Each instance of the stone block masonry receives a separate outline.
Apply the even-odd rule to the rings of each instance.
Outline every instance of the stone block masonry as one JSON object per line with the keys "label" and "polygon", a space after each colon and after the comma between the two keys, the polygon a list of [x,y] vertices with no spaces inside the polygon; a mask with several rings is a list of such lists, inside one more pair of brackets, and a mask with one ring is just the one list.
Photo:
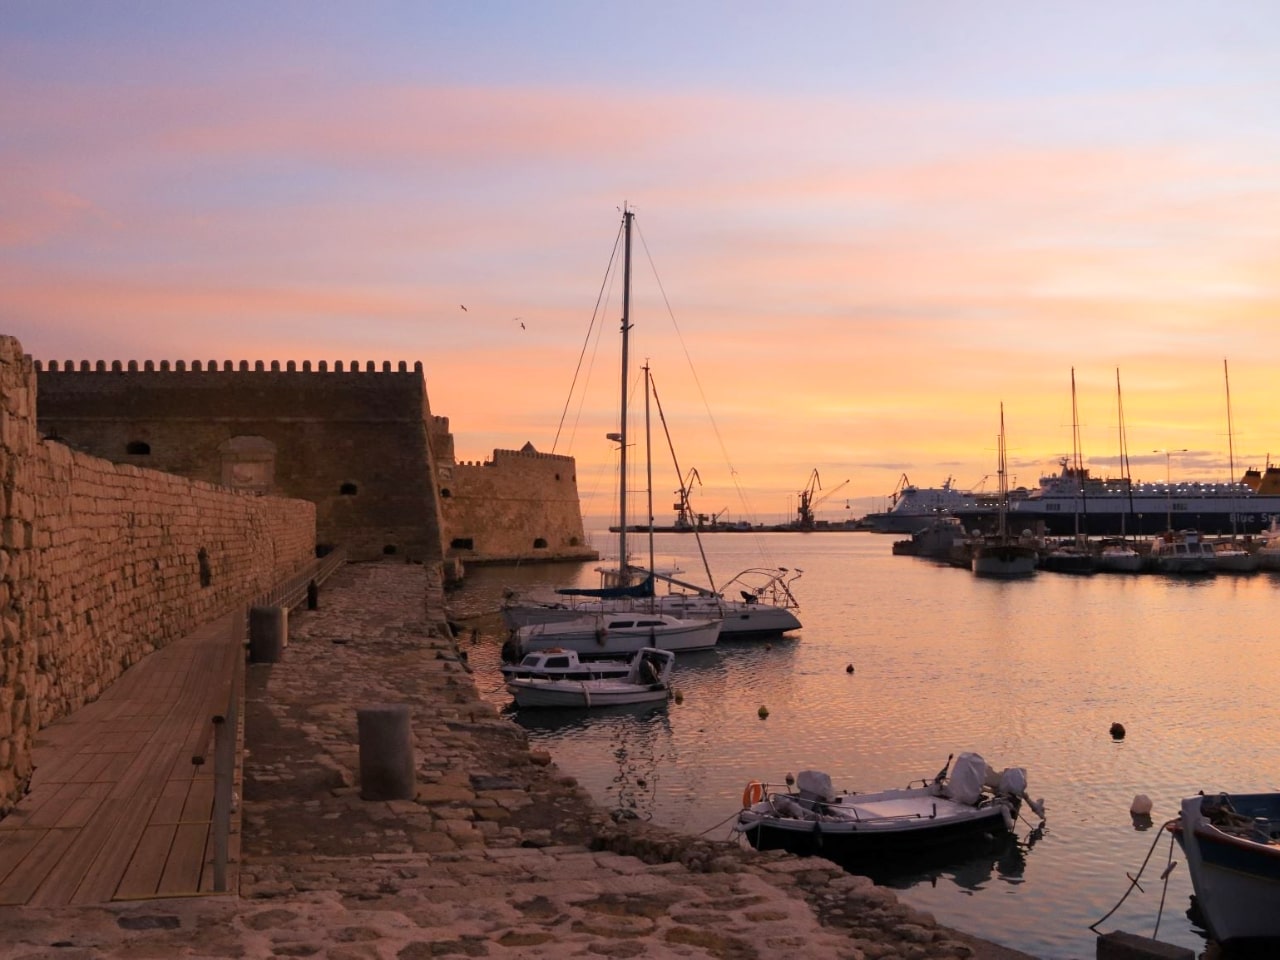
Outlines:
{"label": "stone block masonry", "polygon": [[38,437],[36,428],[38,397],[34,365],[15,338],[0,336],[0,699],[0,815],[10,809],[30,779],[32,738],[41,727],[96,698],[130,665],[285,578],[315,557],[316,509],[311,502],[260,495],[124,464],[115,464]]}

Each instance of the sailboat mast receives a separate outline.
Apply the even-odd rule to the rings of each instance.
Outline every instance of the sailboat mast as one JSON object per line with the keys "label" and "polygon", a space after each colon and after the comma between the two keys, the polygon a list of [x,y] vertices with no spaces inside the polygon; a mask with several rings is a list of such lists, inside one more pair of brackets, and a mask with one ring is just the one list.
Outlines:
{"label": "sailboat mast", "polygon": [[[1233,431],[1228,367],[1226,358],[1224,358],[1224,379],[1225,383],[1228,426],[1229,462],[1230,480],[1232,484],[1236,484],[1236,477],[1234,465],[1233,436]],[[1236,520],[1237,512],[1233,505],[1231,512],[1232,530],[1233,540],[1236,534]]]}
{"label": "sailboat mast", "polygon": [[1233,437],[1233,432],[1229,378],[1227,361],[1224,357],[1224,378],[1226,390],[1227,415],[1228,423],[1229,458],[1229,466],[1231,482],[1235,484],[1236,478],[1234,464]]}
{"label": "sailboat mast", "polygon": [[[644,367],[645,383],[645,438],[647,482],[648,530],[648,569],[651,576],[654,572],[655,566],[653,492],[653,481],[650,404],[651,378],[649,367],[647,361]],[[651,609],[655,600],[650,596]]]}
{"label": "sailboat mast", "polygon": [[624,270],[621,329],[622,339],[621,359],[620,444],[619,464],[620,474],[619,488],[620,492],[619,523],[619,569],[622,585],[630,581],[627,574],[627,442],[629,355],[628,355],[630,319],[631,265],[631,227],[634,214],[624,206]]}
{"label": "sailboat mast", "polygon": [[999,499],[998,532],[999,539],[1002,544],[1006,541],[1006,513],[1008,506],[1008,501],[1006,471],[1006,459],[1003,403],[1000,403],[1000,429],[998,441],[998,459]]}
{"label": "sailboat mast", "polygon": [[[1129,506],[1128,515],[1134,515],[1132,480],[1127,445],[1127,438],[1123,408],[1119,368],[1116,368],[1117,399],[1119,452],[1122,475],[1127,491]],[[1126,514],[1121,512],[1121,537],[1126,535],[1125,523]]]}
{"label": "sailboat mast", "polygon": [[[1087,508],[1085,478],[1083,464],[1083,457],[1078,413],[1075,374],[1072,366],[1071,373],[1073,435],[1073,458],[1080,502],[1080,507],[1075,516],[1075,533],[1078,540],[1083,532],[1087,539]],[[1086,526],[1082,531],[1081,513],[1085,518],[1084,522]]]}

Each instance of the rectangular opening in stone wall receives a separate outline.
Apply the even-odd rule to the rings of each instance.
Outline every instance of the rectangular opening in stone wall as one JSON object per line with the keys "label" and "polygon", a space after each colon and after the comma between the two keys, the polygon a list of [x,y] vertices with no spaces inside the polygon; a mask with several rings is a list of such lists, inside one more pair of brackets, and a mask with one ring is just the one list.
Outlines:
{"label": "rectangular opening in stone wall", "polygon": [[197,558],[199,570],[199,580],[201,588],[208,588],[211,584],[211,567],[207,550],[202,546],[198,551]]}
{"label": "rectangular opening in stone wall", "polygon": [[451,542],[451,548],[457,550],[474,550],[473,538],[454,538]]}

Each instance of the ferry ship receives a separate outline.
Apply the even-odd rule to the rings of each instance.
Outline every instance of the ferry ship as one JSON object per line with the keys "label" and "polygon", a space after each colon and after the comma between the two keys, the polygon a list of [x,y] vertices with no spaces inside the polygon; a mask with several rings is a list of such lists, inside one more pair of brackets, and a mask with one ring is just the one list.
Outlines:
{"label": "ferry ship", "polygon": [[[1041,477],[1038,488],[1010,501],[1007,521],[1013,530],[1026,529],[1043,536],[1153,536],[1169,530],[1193,529],[1207,535],[1256,534],[1266,531],[1274,518],[1280,518],[1280,467],[1268,464],[1265,472],[1250,468],[1239,482],[1210,482],[1134,483],[1129,478],[1101,479],[1091,477],[1087,468],[1075,469],[1063,458],[1058,473]],[[991,524],[994,511],[981,504],[951,509],[967,529],[984,528]]]}
{"label": "ferry ship", "polygon": [[[941,487],[924,488],[911,484],[904,474],[899,487],[893,495],[893,503],[887,511],[867,514],[862,521],[865,528],[878,533],[899,533],[914,534],[925,529],[939,516],[980,516],[984,518],[995,516],[998,506],[998,494],[957,489],[952,477],[948,476]],[[1024,488],[1019,495],[1026,496],[1027,492]]]}

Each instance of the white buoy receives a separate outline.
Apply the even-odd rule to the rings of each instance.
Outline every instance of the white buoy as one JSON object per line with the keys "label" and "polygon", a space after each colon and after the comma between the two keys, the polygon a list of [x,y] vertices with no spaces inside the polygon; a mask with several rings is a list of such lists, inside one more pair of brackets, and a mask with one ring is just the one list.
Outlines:
{"label": "white buoy", "polygon": [[1131,815],[1138,816],[1150,816],[1152,811],[1152,802],[1149,797],[1143,794],[1138,794],[1133,799],[1130,810]]}

